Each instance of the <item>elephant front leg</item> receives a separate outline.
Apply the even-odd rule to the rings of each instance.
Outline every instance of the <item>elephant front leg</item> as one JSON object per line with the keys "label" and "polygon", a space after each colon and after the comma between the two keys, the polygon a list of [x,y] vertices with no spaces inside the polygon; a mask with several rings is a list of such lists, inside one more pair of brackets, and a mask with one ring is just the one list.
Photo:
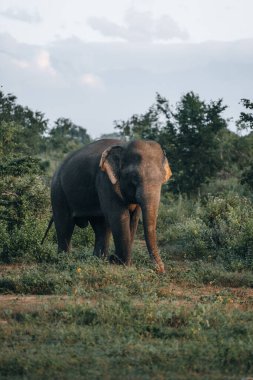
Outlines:
{"label": "elephant front leg", "polygon": [[141,209],[139,205],[136,205],[136,207],[132,213],[130,215],[130,226],[131,240],[131,244],[133,244],[134,239],[137,229],[141,213]]}
{"label": "elephant front leg", "polygon": [[115,256],[111,256],[110,259],[111,262],[115,262],[120,264],[131,265],[131,253],[132,243],[130,227],[130,215],[128,210],[125,210],[119,214],[115,213],[109,216],[109,221],[111,228],[114,242],[115,246]]}

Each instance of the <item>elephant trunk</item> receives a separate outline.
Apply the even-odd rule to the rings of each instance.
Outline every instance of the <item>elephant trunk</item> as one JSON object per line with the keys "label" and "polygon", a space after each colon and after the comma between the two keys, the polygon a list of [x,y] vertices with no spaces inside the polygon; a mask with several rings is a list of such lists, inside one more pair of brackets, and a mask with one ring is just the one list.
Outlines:
{"label": "elephant trunk", "polygon": [[140,203],[142,211],[144,231],[145,239],[148,251],[150,256],[155,263],[157,271],[161,273],[165,272],[163,263],[161,259],[157,245],[156,230],[158,211],[160,199],[160,187],[158,188],[149,190],[146,194],[142,194],[142,199]]}

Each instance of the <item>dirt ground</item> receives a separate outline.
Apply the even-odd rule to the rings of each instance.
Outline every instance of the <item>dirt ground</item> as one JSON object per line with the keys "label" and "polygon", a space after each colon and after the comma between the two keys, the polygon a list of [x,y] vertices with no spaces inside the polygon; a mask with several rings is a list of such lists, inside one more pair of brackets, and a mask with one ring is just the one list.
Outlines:
{"label": "dirt ground", "polygon": [[[158,291],[160,298],[157,302],[162,303],[170,303],[175,306],[184,306],[194,307],[195,304],[200,303],[209,303],[211,299],[215,302],[223,303],[229,309],[238,309],[248,311],[253,310],[253,289],[245,288],[227,288],[209,285],[194,287],[189,287],[172,283],[167,287],[161,287]],[[56,308],[62,308],[72,304],[79,304],[94,305],[97,301],[94,299],[89,299],[81,296],[55,295],[16,295],[10,294],[8,295],[0,295],[0,313],[5,310],[11,310],[15,312],[21,311],[26,312],[37,310],[45,307]],[[140,298],[133,298],[133,302],[140,307],[143,304]],[[5,322],[0,320],[0,324]]]}

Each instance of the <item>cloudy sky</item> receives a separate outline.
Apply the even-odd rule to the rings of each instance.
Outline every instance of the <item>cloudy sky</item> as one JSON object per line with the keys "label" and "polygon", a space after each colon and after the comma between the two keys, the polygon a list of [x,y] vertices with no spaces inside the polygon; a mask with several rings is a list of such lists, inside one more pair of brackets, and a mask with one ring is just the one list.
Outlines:
{"label": "cloudy sky", "polygon": [[70,117],[74,122],[85,127],[93,137],[113,131],[113,120],[128,119],[132,114],[144,112],[154,101],[156,91],[168,98],[172,104],[176,103],[185,92],[192,90],[208,101],[223,97],[225,103],[229,105],[227,116],[238,118],[240,110],[239,100],[244,97],[252,99],[253,77],[253,0],[149,0],[71,0],[0,0],[0,84],[4,92],[11,92],[18,96],[19,102],[44,112],[52,122],[59,116]]}

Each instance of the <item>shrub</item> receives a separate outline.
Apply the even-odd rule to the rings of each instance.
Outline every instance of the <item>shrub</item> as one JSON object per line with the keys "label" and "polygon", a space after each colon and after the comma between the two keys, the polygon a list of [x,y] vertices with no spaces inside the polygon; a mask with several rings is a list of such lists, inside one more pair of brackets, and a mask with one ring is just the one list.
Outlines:
{"label": "shrub", "polygon": [[25,256],[34,255],[36,251],[40,249],[40,241],[43,234],[45,221],[49,213],[49,202],[48,189],[40,176],[32,174],[26,174],[22,176],[17,176],[7,175],[3,177],[0,186],[0,208],[1,216],[0,229],[2,238],[0,242],[0,259],[5,262],[12,262]]}
{"label": "shrub", "polygon": [[90,225],[88,225],[85,229],[75,226],[75,228],[72,239],[73,245],[75,247],[83,249],[84,247],[88,248],[92,248],[94,245],[95,236],[93,231]]}
{"label": "shrub", "polygon": [[248,199],[231,193],[225,196],[208,196],[204,202],[196,204],[191,216],[184,210],[178,218],[173,222],[170,217],[170,212],[168,212],[167,222],[163,214],[163,226],[167,224],[167,229],[162,235],[160,239],[163,244],[166,241],[177,245],[185,254],[188,258],[200,258],[213,259],[224,262],[235,269],[239,269],[243,267],[253,268],[253,203]]}

